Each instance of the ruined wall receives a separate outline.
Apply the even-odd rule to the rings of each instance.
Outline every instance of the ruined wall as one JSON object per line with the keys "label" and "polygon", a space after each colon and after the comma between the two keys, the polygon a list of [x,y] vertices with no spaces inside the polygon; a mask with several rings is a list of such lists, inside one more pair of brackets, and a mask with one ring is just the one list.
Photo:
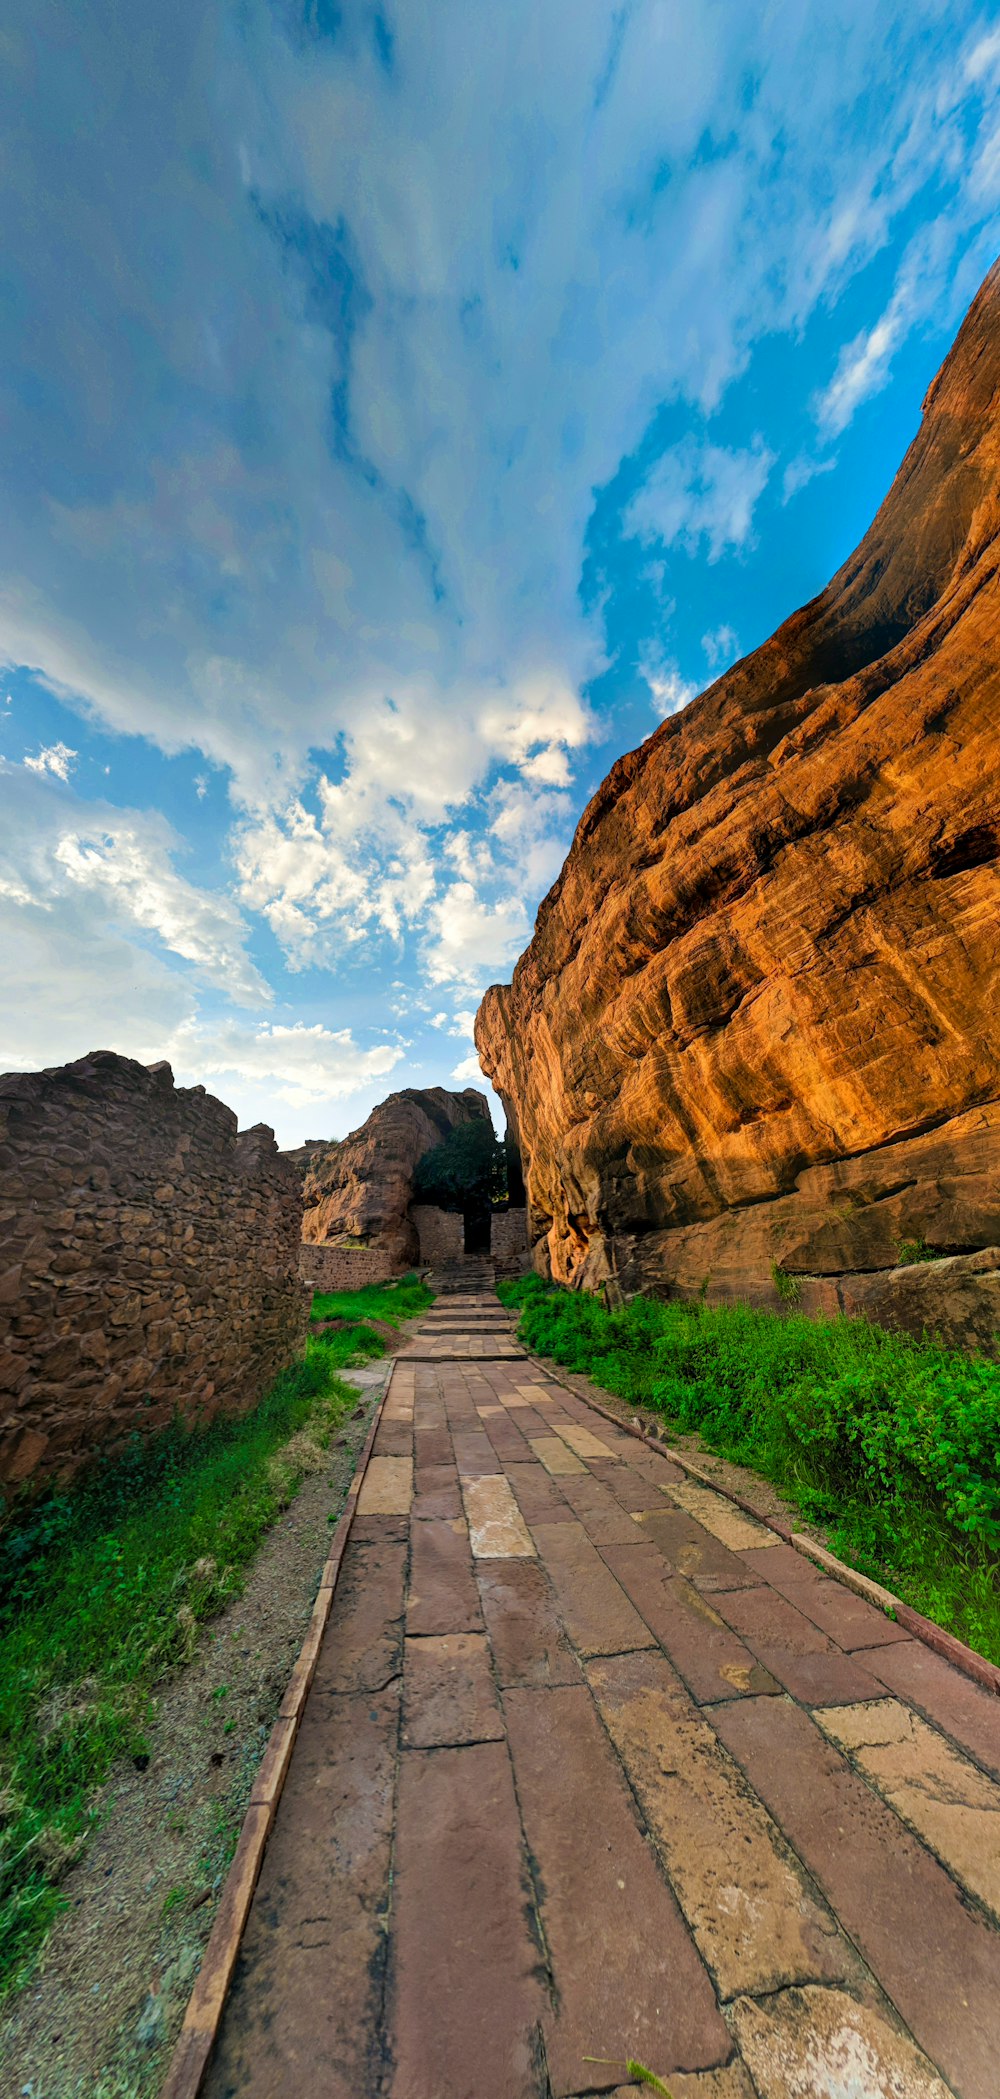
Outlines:
{"label": "ruined wall", "polygon": [[405,1272],[387,1251],[377,1248],[351,1248],[303,1242],[300,1249],[299,1274],[316,1289],[322,1291],[351,1291],[388,1281]]}
{"label": "ruined wall", "polygon": [[491,1217],[490,1251],[497,1275],[517,1275],[528,1267],[528,1225],[527,1212],[524,1207],[511,1207],[506,1210],[493,1213]]}
{"label": "ruined wall", "polygon": [[464,1219],[461,1214],[448,1212],[431,1205],[415,1205],[409,1213],[419,1239],[419,1258],[422,1267],[444,1264],[464,1259],[465,1247]]}
{"label": "ruined wall", "polygon": [[59,1069],[0,1077],[0,1479],[8,1490],[23,1480],[65,1474],[133,1429],[155,1431],[179,1412],[185,1417],[247,1410],[304,1345],[309,1296],[298,1275],[301,1210],[300,1182],[263,1125],[238,1134],[235,1114],[202,1088],[176,1089],[168,1064],[146,1067],[110,1052],[98,1052]]}

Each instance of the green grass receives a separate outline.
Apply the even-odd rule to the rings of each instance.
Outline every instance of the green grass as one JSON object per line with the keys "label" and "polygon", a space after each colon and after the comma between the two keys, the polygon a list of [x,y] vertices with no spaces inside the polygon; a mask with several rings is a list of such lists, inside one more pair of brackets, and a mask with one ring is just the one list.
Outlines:
{"label": "green grass", "polygon": [[313,1298],[312,1315],[313,1319],[340,1318],[361,1320],[375,1318],[396,1326],[428,1309],[434,1300],[434,1295],[416,1275],[409,1275],[392,1282],[368,1286],[353,1292],[318,1292]]}
{"label": "green grass", "polygon": [[827,1527],[833,1550],[996,1662],[1000,1654],[1000,1365],[899,1336],[859,1320],[812,1320],[791,1310],[785,1317],[740,1306],[720,1308],[639,1298],[611,1312],[597,1298],[552,1287],[531,1276],[498,1286],[504,1303],[522,1308],[520,1335],[530,1349],[590,1376],[609,1393],[659,1412],[676,1432],[697,1431],[709,1447],[772,1480],[806,1517]]}
{"label": "green grass", "polygon": [[143,1755],[152,1688],[168,1669],[193,1655],[199,1627],[240,1591],[242,1571],[307,1472],[319,1468],[334,1429],[358,1403],[358,1392],[336,1376],[349,1360],[385,1352],[377,1334],[357,1328],[311,1339],[304,1360],[286,1372],[252,1413],[189,1431],[177,1425],[148,1443],[136,1436],[123,1453],[92,1468],[69,1487],[16,1510],[0,1539],[0,1996],[24,1979],[62,1902],[58,1883],[93,1827],[96,1791],[121,1755]]}

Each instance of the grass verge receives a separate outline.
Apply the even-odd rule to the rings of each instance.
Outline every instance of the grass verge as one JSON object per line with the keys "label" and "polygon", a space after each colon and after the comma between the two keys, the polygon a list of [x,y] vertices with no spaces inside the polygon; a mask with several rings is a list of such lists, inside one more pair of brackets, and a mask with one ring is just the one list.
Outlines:
{"label": "grass verge", "polygon": [[313,1298],[312,1315],[314,1319],[346,1318],[350,1320],[379,1319],[395,1326],[426,1311],[434,1301],[434,1294],[414,1273],[394,1281],[365,1287],[353,1292],[317,1292]]}
{"label": "grass verge", "polygon": [[520,1337],[530,1349],[583,1374],[628,1403],[655,1409],[676,1432],[697,1432],[709,1447],[768,1478],[811,1520],[825,1526],[833,1550],[993,1661],[1000,1663],[1000,1365],[899,1336],[860,1320],[813,1320],[803,1316],[637,1298],[619,1311],[531,1276],[497,1286],[504,1303],[521,1309]]}
{"label": "grass verge", "polygon": [[283,1374],[252,1413],[189,1431],[178,1425],[149,1443],[136,1436],[123,1452],[14,1515],[0,1538],[0,1998],[24,1980],[63,1901],[58,1883],[81,1851],[98,1810],[94,1796],[118,1757],[146,1755],[144,1732],[153,1687],[170,1667],[191,1658],[201,1622],[216,1614],[242,1587],[241,1573],[308,1471],[317,1470],[338,1423],[358,1404],[358,1392],[336,1375],[348,1362],[385,1353],[380,1338],[363,1326],[310,1339],[304,1360]]}

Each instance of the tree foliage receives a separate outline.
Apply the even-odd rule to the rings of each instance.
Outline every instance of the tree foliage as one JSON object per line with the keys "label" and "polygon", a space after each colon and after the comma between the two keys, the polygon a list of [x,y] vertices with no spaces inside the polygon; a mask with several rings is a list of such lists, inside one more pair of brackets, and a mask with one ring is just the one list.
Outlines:
{"label": "tree foliage", "polygon": [[441,1143],[425,1153],[418,1163],[414,1176],[414,1192],[418,1199],[451,1210],[489,1209],[507,1197],[506,1150],[486,1120],[478,1118],[455,1126]]}

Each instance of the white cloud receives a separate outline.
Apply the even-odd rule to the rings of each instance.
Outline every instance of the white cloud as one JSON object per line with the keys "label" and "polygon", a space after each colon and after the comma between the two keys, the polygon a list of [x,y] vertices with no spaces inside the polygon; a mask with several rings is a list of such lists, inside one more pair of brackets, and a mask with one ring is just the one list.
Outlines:
{"label": "white cloud", "polygon": [[27,769],[39,774],[48,773],[64,782],[68,781],[70,772],[78,759],[78,752],[60,741],[49,747],[42,748],[37,755],[25,757],[23,763]]}
{"label": "white cloud", "polygon": [[467,880],[452,883],[433,905],[428,915],[431,931],[424,948],[424,965],[429,981],[434,984],[454,983],[471,984],[498,974],[514,960],[528,938],[530,928],[524,906],[518,897],[510,896],[491,903],[485,902]]}
{"label": "white cloud", "polygon": [[[180,843],[161,816],[84,802],[53,789],[44,773],[31,782],[12,768],[0,766],[0,877],[8,896],[31,902],[35,914],[62,912],[65,923],[89,924],[95,948],[95,999],[103,998],[99,959],[105,940],[116,934],[131,941],[149,935],[165,950],[189,964],[201,982],[216,986],[235,1002],[253,1006],[267,1002],[270,990],[247,955],[248,927],[228,896],[202,889],[187,881],[172,864]],[[85,940],[76,966],[83,967]]]}
{"label": "white cloud", "polygon": [[[994,29],[983,17],[967,39],[934,0],[827,11],[711,0],[686,15],[655,0],[512,2],[501,50],[490,14],[453,0],[400,17],[390,72],[347,14],[336,44],[288,33],[295,10],[247,2],[238,36],[207,36],[196,0],[151,0],[151,34],[163,27],[172,62],[136,73],[127,32],[103,5],[79,39],[61,36],[59,0],[32,0],[29,31],[10,30],[5,264],[26,287],[9,311],[40,384],[11,400],[4,648],[106,723],[233,768],[243,798],[283,811],[307,782],[310,753],[355,737],[355,781],[365,785],[362,721],[371,722],[389,799],[400,782],[424,808],[457,806],[485,777],[495,750],[472,695],[548,681],[575,694],[600,659],[598,623],[580,613],[579,560],[591,507],[664,400],[714,407],[762,335],[802,327],[882,246],[921,185],[937,180],[951,201],[940,215],[951,258],[982,240],[991,165],[985,100],[996,62]],[[711,553],[746,544],[764,456],[736,451],[693,483],[660,487],[658,528],[706,540]],[[541,785],[565,783],[580,743],[547,734],[513,760]],[[129,125],[69,133],[58,112],[94,102],[131,109]],[[159,235],[154,244],[134,198],[148,194],[154,140]],[[869,377],[884,354],[870,326],[861,345]],[[844,372],[838,414],[866,374]],[[26,51],[47,50],[45,73],[33,75]],[[406,696],[427,693],[418,726]]]}
{"label": "white cloud", "polygon": [[696,554],[703,538],[708,542],[708,560],[715,563],[727,549],[742,549],[750,540],[754,508],[767,482],[775,457],[758,434],[748,448],[729,448],[712,444],[699,445],[693,437],[686,437],[660,457],[626,511],[624,529],[648,543],[678,544]]}
{"label": "white cloud", "polygon": [[451,1075],[453,1079],[464,1085],[476,1085],[481,1087],[484,1083],[484,1074],[480,1065],[478,1057],[475,1053],[470,1053],[453,1068]]}
{"label": "white cloud", "polygon": [[675,665],[655,664],[640,664],[640,671],[648,686],[654,710],[659,718],[663,719],[681,710],[696,696],[700,688],[693,682],[684,680]]}
{"label": "white cloud", "polygon": [[820,460],[806,453],[800,453],[789,462],[784,471],[782,479],[782,501],[784,505],[814,478],[832,471],[837,464],[836,455]]}
{"label": "white cloud", "polygon": [[738,637],[734,629],[728,623],[722,623],[719,627],[705,634],[702,638],[702,646],[709,668],[720,673],[735,661],[739,651]]}
{"label": "white cloud", "polygon": [[889,375],[892,354],[906,331],[906,298],[897,291],[885,312],[872,328],[861,331],[841,352],[835,375],[817,403],[817,421],[826,436],[837,436],[846,428],[860,404],[883,387]]}
{"label": "white cloud", "polygon": [[268,1024],[254,1028],[230,1019],[215,1024],[187,1021],[176,1030],[163,1052],[184,1081],[204,1083],[212,1078],[227,1086],[227,1100],[243,1081],[257,1089],[266,1084],[270,1097],[294,1108],[315,1107],[354,1095],[394,1070],[405,1053],[399,1044],[381,1044],[364,1050],[357,1044],[350,1030],[331,1030],[320,1024]]}
{"label": "white cloud", "polygon": [[488,799],[488,831],[496,863],[508,871],[522,894],[535,902],[544,895],[560,870],[569,845],[577,812],[568,794],[549,790],[536,783],[499,781]]}

